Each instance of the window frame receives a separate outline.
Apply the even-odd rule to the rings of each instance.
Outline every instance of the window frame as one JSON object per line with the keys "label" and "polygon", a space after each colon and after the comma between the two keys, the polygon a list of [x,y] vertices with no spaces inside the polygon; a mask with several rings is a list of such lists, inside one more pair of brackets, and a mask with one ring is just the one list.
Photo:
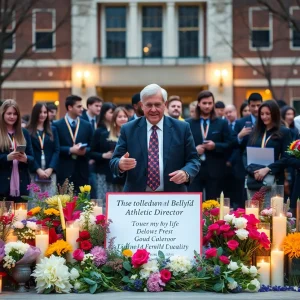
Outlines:
{"label": "window frame", "polygon": [[248,11],[249,23],[250,34],[249,37],[249,49],[252,51],[257,51],[258,49],[262,51],[269,51],[273,49],[273,17],[272,13],[269,13],[269,25],[268,29],[270,33],[270,45],[267,47],[253,47],[252,42],[253,42],[252,37],[252,32],[253,30],[258,31],[262,31],[267,29],[265,28],[257,28],[253,27],[253,12],[256,11],[264,11],[262,10],[268,11],[266,8],[262,7],[249,7]]}
{"label": "window frame", "polygon": [[[290,46],[290,50],[294,51],[298,51],[300,50],[300,46],[294,46],[293,43],[293,28],[290,27],[290,33],[289,37],[290,35],[290,40],[289,44]],[[291,6],[289,9],[290,15],[293,15],[293,11],[296,10],[300,10],[300,6]]]}
{"label": "window frame", "polygon": [[[4,53],[14,53],[16,50],[16,34],[15,32],[12,36],[12,49],[6,49],[5,48]],[[15,11],[13,11],[12,16],[13,14],[12,28],[11,32],[13,30],[14,30],[16,24]],[[1,13],[5,10],[1,9]],[[10,32],[10,31],[6,31],[9,32]]]}
{"label": "window frame", "polygon": [[[56,52],[56,30],[55,32],[56,26],[56,9],[52,8],[48,8],[50,9],[33,9],[32,14],[32,42],[34,46],[32,47],[32,51],[36,53],[52,53]],[[49,32],[49,30],[37,30],[36,27],[36,14],[39,12],[45,12],[52,13],[52,28],[51,32],[54,31],[52,34],[53,43],[53,47],[48,49],[37,49],[36,46],[36,32]]]}

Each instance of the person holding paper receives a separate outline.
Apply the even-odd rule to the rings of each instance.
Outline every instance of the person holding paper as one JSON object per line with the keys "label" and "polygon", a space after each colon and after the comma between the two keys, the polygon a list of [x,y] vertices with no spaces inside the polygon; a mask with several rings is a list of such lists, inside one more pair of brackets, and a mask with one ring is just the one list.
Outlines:
{"label": "person holding paper", "polygon": [[1,115],[0,124],[0,200],[4,199],[17,202],[27,202],[20,197],[27,194],[28,196],[27,186],[30,182],[29,169],[29,165],[33,163],[33,154],[30,136],[27,130],[21,127],[21,117],[19,108],[15,100],[5,100],[0,109],[0,117]]}
{"label": "person holding paper", "polygon": [[[286,151],[288,147],[292,140],[291,134],[288,128],[281,125],[281,121],[280,110],[278,104],[273,100],[269,100],[264,102],[259,108],[257,121],[252,133],[249,138],[248,145],[249,147],[268,148],[274,148],[274,163],[270,164],[269,165],[255,171],[254,174],[256,181],[263,181],[267,174],[272,174],[276,176],[276,183],[283,185],[284,181],[284,176],[283,172],[280,167],[282,163],[281,160],[287,156]],[[246,150],[245,155],[247,156]]]}
{"label": "person holding paper", "polygon": [[166,116],[164,116],[165,106],[167,99],[167,92],[156,84],[150,84],[141,91],[142,108],[145,115],[122,126],[119,139],[117,145],[110,163],[110,167],[114,175],[122,177],[126,174],[126,181],[123,191],[128,192],[183,192],[187,191],[187,187],[192,181],[199,171],[200,164],[190,128],[188,124]]}
{"label": "person holding paper", "polygon": [[53,124],[57,130],[60,144],[60,161],[57,172],[58,177],[57,180],[61,186],[68,177],[69,182],[73,182],[74,186],[75,192],[79,192],[79,187],[88,183],[89,175],[89,164],[88,166],[90,148],[92,137],[92,128],[89,122],[86,121],[79,118],[82,113],[82,100],[79,96],[71,95],[66,98],[65,105],[67,112],[64,118],[61,119]]}

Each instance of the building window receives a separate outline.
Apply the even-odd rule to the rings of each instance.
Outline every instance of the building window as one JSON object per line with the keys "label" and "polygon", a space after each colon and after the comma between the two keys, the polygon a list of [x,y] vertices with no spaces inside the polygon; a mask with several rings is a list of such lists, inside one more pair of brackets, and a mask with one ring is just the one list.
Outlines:
{"label": "building window", "polygon": [[2,9],[1,14],[1,18],[2,22],[1,26],[2,28],[6,27],[5,32],[1,32],[1,29],[0,32],[0,42],[5,50],[5,52],[11,52],[15,51],[15,33],[14,35],[13,30],[15,27],[15,13],[12,11],[5,11],[5,13]]}
{"label": "building window", "polygon": [[[298,29],[297,28],[296,30],[292,24],[291,25],[291,40],[290,44],[292,49],[294,48],[299,48],[300,46],[300,34],[299,30],[298,30],[300,28],[300,24],[298,21]],[[291,9],[290,10],[291,18],[295,20],[299,20],[300,16],[300,7],[294,6],[289,8]],[[300,49],[296,49],[298,50]]]}
{"label": "building window", "polygon": [[259,8],[255,8],[251,7],[249,11],[249,22],[251,34],[250,35],[250,48],[258,48],[268,50],[272,47],[272,15],[266,10]]}
{"label": "building window", "polygon": [[179,20],[178,18],[179,24],[179,57],[198,57],[199,51],[199,6],[179,6]]}
{"label": "building window", "polygon": [[162,57],[162,35],[163,31],[162,24],[162,15],[163,11],[161,6],[144,6],[142,9],[142,45],[143,57]]}
{"label": "building window", "polygon": [[55,36],[56,18],[54,9],[49,9],[43,10],[37,9],[33,11],[33,41],[34,45],[33,50],[36,52],[51,52],[55,51]]}
{"label": "building window", "polygon": [[106,19],[106,56],[109,58],[124,58],[126,55],[126,7],[106,7],[105,11]]}

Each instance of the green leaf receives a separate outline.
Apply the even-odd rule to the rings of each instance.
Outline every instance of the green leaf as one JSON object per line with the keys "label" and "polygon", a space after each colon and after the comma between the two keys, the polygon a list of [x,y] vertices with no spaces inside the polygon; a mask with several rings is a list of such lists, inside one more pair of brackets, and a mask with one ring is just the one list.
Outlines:
{"label": "green leaf", "polygon": [[53,291],[54,287],[50,287],[50,288],[45,289],[43,293],[45,294],[49,294]]}
{"label": "green leaf", "polygon": [[132,268],[131,269],[131,265],[129,261],[125,261],[124,263],[123,261],[123,265],[124,269],[128,271],[129,272],[130,272]]}
{"label": "green leaf", "polygon": [[163,260],[165,260],[165,255],[164,254],[160,249],[158,252],[158,257]]}
{"label": "green leaf", "polygon": [[235,280],[233,278],[229,277],[225,278],[227,279],[228,283],[233,283]]}
{"label": "green leaf", "polygon": [[29,201],[33,201],[33,198],[28,196],[21,196],[22,199]]}
{"label": "green leaf", "polygon": [[89,274],[93,277],[97,277],[95,278],[100,279],[102,278],[101,274],[100,274],[97,272],[93,271]]}
{"label": "green leaf", "polygon": [[90,285],[94,285],[97,283],[95,281],[88,278],[83,278],[86,283]]}
{"label": "green leaf", "polygon": [[91,286],[90,286],[89,290],[91,294],[94,294],[96,291],[98,287],[98,286],[99,285],[95,284]]}
{"label": "green leaf", "polygon": [[252,291],[256,289],[256,286],[252,284],[249,284],[247,287],[248,289]]}
{"label": "green leaf", "polygon": [[203,268],[202,270],[197,273],[197,277],[200,278],[204,277],[206,274],[206,268]]}
{"label": "green leaf", "polygon": [[112,268],[106,265],[105,265],[100,269],[104,272],[106,273],[110,273],[114,270]]}
{"label": "green leaf", "polygon": [[213,286],[213,290],[217,292],[219,292],[223,290],[224,286],[224,281],[220,281],[218,282]]}
{"label": "green leaf", "polygon": [[128,276],[124,276],[122,279],[122,281],[126,283],[130,283],[130,280]]}
{"label": "green leaf", "polygon": [[222,247],[219,247],[217,251],[217,253],[218,257],[222,255],[223,254],[223,250]]}

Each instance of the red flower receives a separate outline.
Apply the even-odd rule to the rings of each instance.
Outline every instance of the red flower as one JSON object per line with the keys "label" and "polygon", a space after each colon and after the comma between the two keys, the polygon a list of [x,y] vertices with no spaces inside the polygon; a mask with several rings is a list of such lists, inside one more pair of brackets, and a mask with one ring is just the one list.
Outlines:
{"label": "red flower", "polygon": [[206,251],[205,253],[206,259],[212,258],[217,256],[217,248],[211,248],[207,250]]}
{"label": "red flower", "polygon": [[257,230],[256,228],[254,229],[247,230],[249,231],[249,238],[253,239],[254,240],[259,240],[260,238],[260,234]]}
{"label": "red flower", "polygon": [[170,271],[166,269],[162,269],[160,272],[161,279],[164,283],[168,283],[166,282],[170,281],[171,277],[171,273]]}
{"label": "red flower", "polygon": [[224,232],[228,232],[231,228],[230,226],[231,225],[225,224],[221,226],[220,225],[220,230]]}
{"label": "red flower", "polygon": [[223,235],[224,238],[231,239],[234,235],[235,237],[235,232],[232,230],[227,231],[229,232],[224,232]]}
{"label": "red flower", "polygon": [[233,212],[234,216],[237,217],[243,216],[245,213],[245,209],[239,208],[237,210]]}
{"label": "red flower", "polygon": [[230,262],[230,261],[227,256],[221,255],[219,258],[220,261],[224,264],[229,264]]}
{"label": "red flower", "polygon": [[219,208],[214,208],[210,210],[210,214],[213,216],[219,216]]}
{"label": "red flower", "polygon": [[257,224],[261,222],[256,218],[254,214],[249,214],[251,215],[244,215],[244,218],[247,219],[248,223],[247,221],[247,225],[253,226],[256,227],[256,223]]}
{"label": "red flower", "polygon": [[261,246],[267,250],[271,249],[270,248],[270,241],[267,235],[263,232],[261,232],[259,242]]}
{"label": "red flower", "polygon": [[227,246],[228,246],[230,250],[234,251],[239,245],[239,243],[235,240],[231,240],[227,242]]}
{"label": "red flower", "polygon": [[96,218],[96,224],[104,224],[106,218],[105,215],[97,215]]}
{"label": "red flower", "polygon": [[90,238],[90,233],[87,231],[83,231],[79,233],[79,238],[83,239],[81,240],[86,240]]}
{"label": "red flower", "polygon": [[73,253],[73,258],[78,261],[82,261],[84,257],[84,251],[83,251],[80,249],[76,249]]}
{"label": "red flower", "polygon": [[150,254],[146,249],[139,249],[133,254],[132,259],[132,263],[135,269],[136,268],[137,268],[144,264],[148,262]]}
{"label": "red flower", "polygon": [[224,225],[226,222],[223,220],[218,220],[216,223],[220,226]]}
{"label": "red flower", "polygon": [[80,248],[85,251],[87,251],[91,249],[92,247],[92,243],[90,241],[86,240],[82,241],[80,243]]}
{"label": "red flower", "polygon": [[212,237],[213,236],[211,232],[208,232],[206,236],[203,237],[203,244],[206,245],[209,243]]}
{"label": "red flower", "polygon": [[215,223],[213,224],[209,226],[208,225],[208,230],[211,231],[218,231],[220,227],[219,226],[217,223]]}

